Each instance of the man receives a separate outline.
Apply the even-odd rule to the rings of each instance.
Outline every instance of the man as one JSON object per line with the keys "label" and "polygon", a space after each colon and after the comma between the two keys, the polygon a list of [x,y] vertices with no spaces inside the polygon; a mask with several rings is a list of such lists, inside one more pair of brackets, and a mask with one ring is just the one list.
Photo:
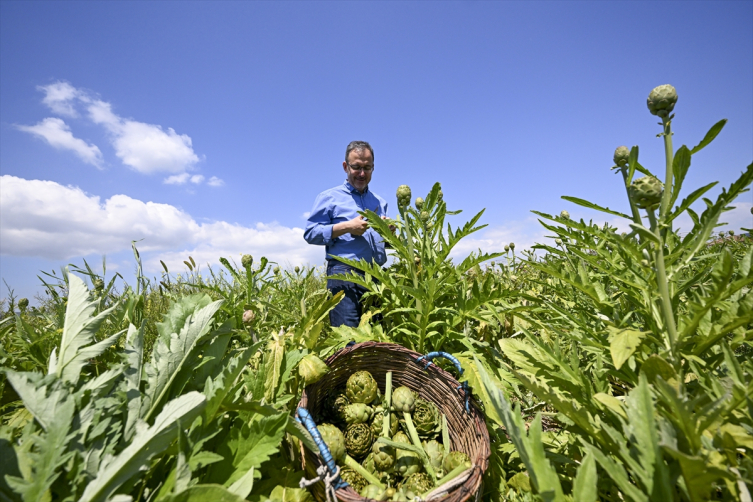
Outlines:
{"label": "man", "polygon": [[[347,146],[343,166],[347,179],[343,184],[320,193],[316,199],[305,229],[304,238],[310,244],[326,246],[327,275],[347,273],[352,271],[361,272],[332,258],[338,256],[356,260],[362,259],[382,265],[387,259],[384,242],[379,234],[368,226],[368,222],[357,212],[368,209],[385,219],[387,214],[387,203],[383,198],[368,190],[374,167],[374,154],[369,142],[353,141]],[[362,311],[361,298],[365,292],[365,288],[347,281],[328,280],[327,287],[334,294],[344,290],[345,294],[341,301],[330,313],[330,322],[333,327],[344,325],[356,327],[359,323]]]}

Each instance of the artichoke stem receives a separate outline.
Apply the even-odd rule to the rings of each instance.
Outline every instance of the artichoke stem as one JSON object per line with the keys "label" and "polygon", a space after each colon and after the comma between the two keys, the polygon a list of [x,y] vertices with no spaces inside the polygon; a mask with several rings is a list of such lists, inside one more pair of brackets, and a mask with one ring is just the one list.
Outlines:
{"label": "artichoke stem", "polygon": [[391,412],[392,379],[392,371],[386,373],[385,395],[386,401],[386,405],[384,413],[382,432],[381,437],[389,437],[390,428]]}
{"label": "artichoke stem", "polygon": [[409,431],[409,435],[415,447],[419,450],[418,454],[424,466],[426,473],[430,476],[432,480],[436,480],[436,474],[429,458],[422,446],[421,442],[412,420],[411,414],[407,412],[403,412],[404,420]]}
{"label": "artichoke stem", "polygon": [[451,450],[451,445],[446,415],[442,413],[442,436],[444,451],[449,453]]}
{"label": "artichoke stem", "polygon": [[345,465],[350,468],[351,468],[357,472],[366,479],[369,483],[380,487],[383,491],[386,487],[382,484],[378,478],[368,471],[361,465],[349,455],[346,454],[345,459]]}
{"label": "artichoke stem", "polygon": [[[409,255],[407,263],[411,273],[414,287],[418,291],[418,282],[416,266],[414,259],[414,252],[412,230],[409,215],[407,209],[401,208],[405,222],[406,238]],[[419,343],[418,352],[423,353],[424,351],[424,344],[425,330],[422,326],[419,336]],[[419,313],[417,316],[418,324],[421,325],[422,311],[422,303],[419,297],[416,297],[416,308]]]}
{"label": "artichoke stem", "polygon": [[452,471],[436,482],[435,487],[420,496],[424,498],[430,493],[440,488],[445,484],[448,483],[472,467],[467,461],[465,464],[462,464],[454,468]]}
{"label": "artichoke stem", "polygon": [[[670,116],[662,117],[662,122],[664,131],[663,136],[664,140],[666,164],[666,171],[664,191],[659,216],[660,220],[664,221],[667,217],[671,208],[669,206],[673,190],[673,151],[671,125],[671,120]],[[667,222],[667,227],[664,233],[671,231],[671,222]]]}
{"label": "artichoke stem", "polygon": [[649,208],[647,211],[649,218],[652,232],[657,236],[661,244],[656,246],[655,260],[656,262],[656,278],[661,297],[662,305],[662,309],[664,316],[664,322],[669,338],[667,347],[674,358],[677,338],[676,326],[672,306],[671,299],[669,295],[668,284],[665,267],[663,249],[663,240],[653,209]]}
{"label": "artichoke stem", "polygon": [[634,222],[639,225],[643,225],[639,210],[630,196],[629,185],[627,175],[627,168],[623,166],[620,170],[623,177],[624,182],[633,217]]}

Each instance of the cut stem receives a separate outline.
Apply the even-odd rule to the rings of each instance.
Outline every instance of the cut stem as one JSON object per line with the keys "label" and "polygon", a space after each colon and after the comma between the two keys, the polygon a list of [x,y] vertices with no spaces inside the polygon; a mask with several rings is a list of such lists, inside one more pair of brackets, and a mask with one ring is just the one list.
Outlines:
{"label": "cut stem", "polygon": [[417,452],[423,464],[427,474],[433,479],[436,479],[436,474],[428,456],[424,450],[417,432],[413,423],[411,415],[407,412],[403,412],[405,422],[409,432],[409,435],[414,445],[419,451]]}
{"label": "cut stem", "polygon": [[448,483],[472,467],[470,463],[467,462],[454,468],[452,471],[436,482],[435,487],[420,496],[424,498],[430,493],[436,490],[441,489],[443,485]]}
{"label": "cut stem", "polygon": [[345,461],[345,465],[359,473],[362,476],[371,484],[377,485],[381,489],[385,489],[385,487],[378,478],[368,471],[362,466],[354,459],[350,456],[346,454]]}
{"label": "cut stem", "polygon": [[382,432],[381,437],[389,437],[390,428],[391,412],[391,405],[392,383],[392,371],[386,373],[385,393],[386,403],[386,407],[384,407],[384,412]]}

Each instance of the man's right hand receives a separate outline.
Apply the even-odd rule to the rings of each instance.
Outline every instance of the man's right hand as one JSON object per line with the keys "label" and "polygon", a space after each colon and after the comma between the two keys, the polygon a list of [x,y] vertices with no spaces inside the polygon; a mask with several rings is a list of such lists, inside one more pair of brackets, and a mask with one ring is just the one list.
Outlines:
{"label": "man's right hand", "polygon": [[363,235],[369,227],[368,222],[364,219],[362,215],[359,215],[355,218],[345,222],[338,223],[333,226],[333,233],[332,237],[335,238],[348,233],[352,235],[359,236]]}

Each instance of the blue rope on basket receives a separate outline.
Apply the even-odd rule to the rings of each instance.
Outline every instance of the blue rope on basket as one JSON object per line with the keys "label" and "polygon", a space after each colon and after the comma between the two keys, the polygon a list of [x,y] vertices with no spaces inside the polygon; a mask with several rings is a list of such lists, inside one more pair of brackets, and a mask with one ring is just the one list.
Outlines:
{"label": "blue rope on basket", "polygon": [[[425,361],[424,368],[428,368],[432,363],[432,360],[438,357],[442,357],[447,359],[457,368],[459,378],[463,375],[463,370],[459,360],[449,353],[435,351],[427,354],[416,359],[417,364]],[[455,389],[458,390],[463,389],[465,401],[465,409],[466,413],[470,414],[469,402],[470,396],[470,391],[467,379]]]}
{"label": "blue rope on basket", "polygon": [[[319,471],[320,477],[310,481],[315,482],[320,479],[325,482],[328,499],[330,487],[335,490],[349,486],[348,483],[342,480],[339,475],[339,470],[327,446],[318,430],[316,425],[309,411],[305,408],[299,407],[297,410],[296,420],[304,425],[312,437],[313,440],[319,449],[322,458],[329,472],[329,476],[324,476],[325,473]],[[301,482],[306,481],[302,479]]]}

